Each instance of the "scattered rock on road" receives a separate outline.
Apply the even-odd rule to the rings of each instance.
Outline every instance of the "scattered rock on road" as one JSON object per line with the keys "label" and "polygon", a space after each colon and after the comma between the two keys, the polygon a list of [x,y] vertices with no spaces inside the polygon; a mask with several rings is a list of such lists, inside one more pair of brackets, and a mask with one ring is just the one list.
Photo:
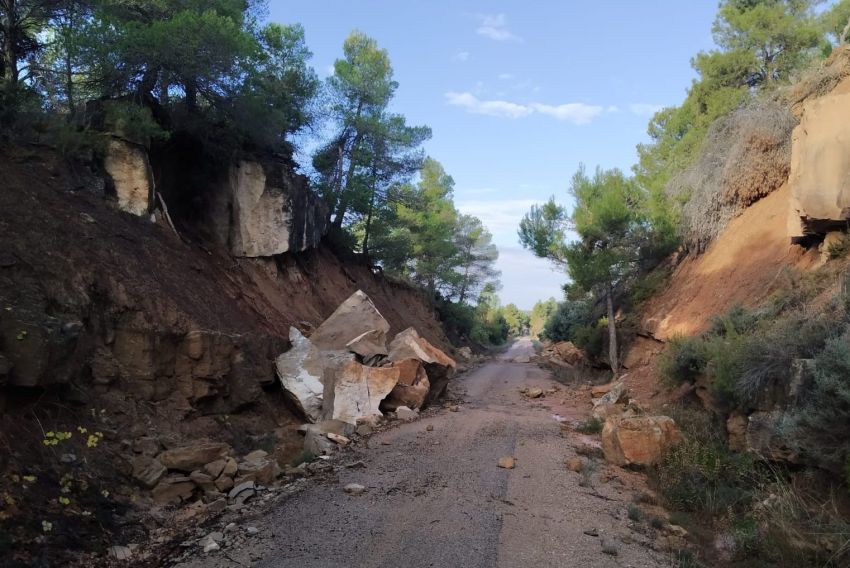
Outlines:
{"label": "scattered rock on road", "polygon": [[351,495],[357,496],[363,494],[365,491],[365,486],[355,483],[350,483],[345,486],[344,489],[345,492]]}
{"label": "scattered rock on road", "polygon": [[584,467],[584,463],[582,459],[577,457],[574,457],[567,460],[567,468],[572,471],[577,473],[582,471]]}
{"label": "scattered rock on road", "polygon": [[498,467],[505,469],[514,469],[516,464],[515,458],[510,456],[502,456],[498,461]]}

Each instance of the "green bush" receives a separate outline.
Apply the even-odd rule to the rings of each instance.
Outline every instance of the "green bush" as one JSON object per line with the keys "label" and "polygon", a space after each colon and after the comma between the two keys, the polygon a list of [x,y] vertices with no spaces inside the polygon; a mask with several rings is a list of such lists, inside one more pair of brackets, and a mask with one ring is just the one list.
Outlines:
{"label": "green bush", "polygon": [[590,312],[588,302],[581,300],[577,301],[567,301],[559,303],[556,309],[548,318],[544,326],[543,334],[545,338],[554,341],[573,341],[575,344],[575,335],[578,329],[587,325],[590,321]]}
{"label": "green bush", "polygon": [[592,417],[583,422],[576,426],[576,431],[585,434],[597,434],[601,433],[604,426],[604,422],[598,418]]}
{"label": "green bush", "polygon": [[684,441],[670,451],[656,469],[656,485],[666,505],[677,510],[713,515],[750,504],[753,496],[756,471],[754,459],[747,454],[737,454],[727,448],[722,432],[713,424],[708,413],[682,409],[671,409],[671,413],[684,433]]}
{"label": "green bush", "polygon": [[583,350],[592,358],[598,357],[603,353],[604,347],[604,341],[606,330],[598,323],[596,324],[578,326],[573,330],[572,342],[578,347]]}
{"label": "green bush", "polygon": [[628,300],[629,305],[634,306],[638,306],[656,294],[667,281],[670,275],[670,270],[663,268],[659,268],[643,275],[634,282],[629,289]]}
{"label": "green bush", "polygon": [[795,412],[793,429],[801,441],[807,455],[821,465],[836,472],[842,472],[850,460],[850,379],[850,331],[843,335],[828,340],[822,352],[815,357],[815,369],[813,385],[807,394],[804,404]]}
{"label": "green bush", "polygon": [[660,357],[659,368],[660,377],[668,384],[677,384],[688,381],[693,381],[705,371],[707,361],[704,340],[699,337],[674,337],[668,343],[667,347]]}

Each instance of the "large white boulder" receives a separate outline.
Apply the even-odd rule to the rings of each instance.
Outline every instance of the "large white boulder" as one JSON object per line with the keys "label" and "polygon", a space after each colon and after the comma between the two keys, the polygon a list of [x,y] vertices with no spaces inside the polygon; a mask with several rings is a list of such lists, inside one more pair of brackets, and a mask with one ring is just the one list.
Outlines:
{"label": "large white boulder", "polygon": [[385,336],[389,332],[390,326],[380,313],[370,298],[362,290],[358,290],[347,299],[314,331],[310,338],[311,342],[317,347],[321,349],[343,350],[349,348],[349,343],[359,338],[367,332],[376,332],[378,343],[381,335]]}
{"label": "large white boulder", "polygon": [[325,371],[324,381],[323,414],[325,419],[333,419],[356,425],[358,419],[373,416],[381,416],[380,403],[395,388],[400,376],[400,369],[392,367],[369,367],[353,361]]}
{"label": "large white boulder", "polygon": [[312,423],[320,419],[322,412],[324,385],[324,374],[326,370],[354,360],[354,355],[344,351],[327,351],[318,349],[293,326],[289,336],[292,347],[276,358],[276,371],[283,388],[303,415]]}
{"label": "large white boulder", "polygon": [[108,144],[103,166],[112,180],[119,209],[140,216],[146,215],[150,210],[154,189],[154,181],[147,151],[143,146],[118,138],[111,138]]}

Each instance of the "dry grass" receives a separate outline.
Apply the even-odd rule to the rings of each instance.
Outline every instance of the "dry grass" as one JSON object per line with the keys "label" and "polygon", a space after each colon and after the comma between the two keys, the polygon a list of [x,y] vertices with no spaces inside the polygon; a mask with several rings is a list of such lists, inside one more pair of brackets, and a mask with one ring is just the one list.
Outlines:
{"label": "dry grass", "polygon": [[783,93],[785,99],[797,116],[802,112],[802,104],[805,100],[825,95],[831,91],[837,84],[850,75],[850,45],[846,45],[835,48],[828,58],[806,73]]}
{"label": "dry grass", "polygon": [[715,122],[706,137],[696,162],[669,182],[666,191],[676,199],[685,202],[682,209],[682,240],[691,251],[700,252],[723,230],[729,221],[743,209],[777,189],[786,181],[790,167],[791,133],[796,124],[795,118],[784,106],[773,101],[764,100],[752,103]]}

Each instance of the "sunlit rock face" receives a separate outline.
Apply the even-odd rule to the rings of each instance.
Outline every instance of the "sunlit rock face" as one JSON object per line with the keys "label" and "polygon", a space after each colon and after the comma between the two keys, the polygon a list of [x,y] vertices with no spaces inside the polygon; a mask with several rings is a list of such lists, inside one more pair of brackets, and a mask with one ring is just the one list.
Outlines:
{"label": "sunlit rock face", "polygon": [[805,102],[801,121],[793,133],[791,170],[789,178],[791,193],[788,228],[790,237],[796,240],[815,234],[823,234],[835,228],[843,228],[850,217],[850,94],[832,94]]}
{"label": "sunlit rock face", "polygon": [[149,214],[154,187],[153,177],[147,151],[144,147],[119,138],[112,138],[109,142],[104,160],[104,168],[110,177],[119,209],[140,216]]}
{"label": "sunlit rock face", "polygon": [[309,188],[305,178],[291,171],[284,163],[271,160],[263,162],[248,160],[241,160],[231,165],[215,207],[213,217],[218,237],[228,245],[232,254],[245,257],[267,257],[291,251],[296,252],[316,247],[325,233],[327,226],[327,207]]}

